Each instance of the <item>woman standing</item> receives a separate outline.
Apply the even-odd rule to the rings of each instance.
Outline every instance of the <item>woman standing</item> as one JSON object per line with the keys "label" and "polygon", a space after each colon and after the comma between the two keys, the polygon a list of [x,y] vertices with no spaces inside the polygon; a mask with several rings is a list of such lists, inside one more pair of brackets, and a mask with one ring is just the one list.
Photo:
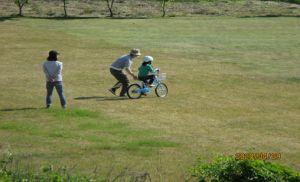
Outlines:
{"label": "woman standing", "polygon": [[63,90],[62,79],[62,72],[63,66],[62,62],[58,61],[58,57],[59,53],[57,51],[53,50],[51,50],[47,59],[48,60],[44,62],[43,66],[43,70],[45,74],[46,82],[47,95],[46,98],[46,107],[48,108],[50,107],[52,103],[51,98],[53,90],[54,86],[55,87],[60,99],[61,104],[62,108],[66,108],[66,101]]}

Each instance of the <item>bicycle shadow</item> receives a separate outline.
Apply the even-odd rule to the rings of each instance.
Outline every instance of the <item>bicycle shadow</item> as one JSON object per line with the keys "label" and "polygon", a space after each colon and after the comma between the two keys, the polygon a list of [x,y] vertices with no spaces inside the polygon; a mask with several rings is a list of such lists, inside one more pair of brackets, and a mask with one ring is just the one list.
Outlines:
{"label": "bicycle shadow", "polygon": [[[131,99],[127,97],[110,96],[109,96],[80,96],[82,97],[77,97],[73,99],[76,100],[89,100],[104,101],[119,101],[134,100],[132,99]],[[140,97],[142,98],[138,98],[141,99],[152,98],[150,97]],[[133,99],[135,100],[137,99]]]}
{"label": "bicycle shadow", "polygon": [[104,101],[117,101],[122,100],[126,100],[130,99],[128,97],[124,97],[110,96],[82,96],[74,98],[74,100],[89,100]]}
{"label": "bicycle shadow", "polygon": [[79,97],[74,98],[74,100],[86,100],[93,99],[106,98],[102,96],[81,96]]}

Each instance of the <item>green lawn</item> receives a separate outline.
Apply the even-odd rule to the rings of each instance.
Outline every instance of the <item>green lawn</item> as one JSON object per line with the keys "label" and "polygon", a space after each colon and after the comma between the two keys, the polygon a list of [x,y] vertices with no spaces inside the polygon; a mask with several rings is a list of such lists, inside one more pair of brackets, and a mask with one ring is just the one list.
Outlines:
{"label": "green lawn", "polygon": [[[240,18],[218,17],[185,18],[155,19],[94,19],[68,20],[34,19],[23,18],[0,21],[0,71],[1,90],[0,95],[0,153],[10,150],[23,165],[29,165],[38,170],[41,165],[51,164],[58,166],[76,166],[74,170],[83,173],[92,173],[96,166],[100,175],[105,175],[110,171],[116,174],[126,167],[134,171],[148,171],[154,181],[182,181],[187,170],[199,156],[208,160],[217,154],[232,155],[239,152],[281,152],[282,158],[278,162],[300,170],[300,33],[300,18]],[[153,94],[138,100],[119,100],[106,91],[116,82],[107,69],[111,62],[134,47],[140,48],[143,55],[150,55],[154,57],[154,66],[160,67],[167,75],[166,83],[169,88],[169,97],[161,99]],[[61,54],[60,58],[64,63],[64,84],[69,108],[65,111],[60,109],[57,94],[54,95],[54,109],[44,110],[45,90],[44,75],[40,67],[50,49],[57,49]],[[137,70],[142,58],[137,58],[132,69]]]}

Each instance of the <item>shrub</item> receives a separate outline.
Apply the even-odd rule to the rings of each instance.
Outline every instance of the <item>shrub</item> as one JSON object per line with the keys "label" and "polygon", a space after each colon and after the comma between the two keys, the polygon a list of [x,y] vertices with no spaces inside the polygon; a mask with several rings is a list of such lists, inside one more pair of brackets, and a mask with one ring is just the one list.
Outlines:
{"label": "shrub", "polygon": [[282,165],[261,160],[238,160],[232,157],[217,157],[210,163],[204,163],[199,160],[196,165],[192,168],[190,172],[192,177],[197,178],[197,181],[214,181],[229,182],[233,181],[246,182],[250,181],[261,182],[266,182],[264,181],[273,182],[282,182],[280,181],[299,182],[300,180],[300,174],[294,170],[288,167]]}
{"label": "shrub", "polygon": [[108,175],[104,176],[100,176],[95,169],[93,173],[88,176],[75,173],[71,171],[65,166],[54,169],[53,165],[48,165],[41,167],[40,171],[34,171],[29,168],[24,168],[24,166],[19,165],[19,162],[14,162],[15,160],[11,152],[8,151],[2,158],[0,155],[0,182],[10,182],[14,181],[19,182],[45,182],[43,181],[50,182],[77,182],[110,181],[131,181],[140,182],[151,181],[150,174],[146,171],[141,172],[131,171],[127,168],[116,174],[116,176],[112,174],[112,168]]}
{"label": "shrub", "polygon": [[6,182],[15,181],[51,181],[55,182],[66,181],[92,181],[93,179],[89,177],[76,175],[71,175],[67,172],[65,167],[60,168],[56,170],[54,170],[52,165],[49,165],[42,167],[42,173],[38,173],[34,172],[29,169],[23,169],[18,166],[13,165],[13,156],[11,152],[8,152],[5,156],[0,159],[0,181]]}

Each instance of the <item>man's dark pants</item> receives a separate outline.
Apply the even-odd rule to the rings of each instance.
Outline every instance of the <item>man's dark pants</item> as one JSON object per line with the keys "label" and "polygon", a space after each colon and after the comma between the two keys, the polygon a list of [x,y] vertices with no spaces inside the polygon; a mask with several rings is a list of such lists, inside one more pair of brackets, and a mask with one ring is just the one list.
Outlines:
{"label": "man's dark pants", "polygon": [[121,71],[110,68],[110,71],[111,73],[118,81],[113,87],[114,90],[118,89],[121,82],[122,86],[122,89],[120,93],[120,96],[125,96],[125,94],[127,91],[129,85],[129,81],[126,75]]}

